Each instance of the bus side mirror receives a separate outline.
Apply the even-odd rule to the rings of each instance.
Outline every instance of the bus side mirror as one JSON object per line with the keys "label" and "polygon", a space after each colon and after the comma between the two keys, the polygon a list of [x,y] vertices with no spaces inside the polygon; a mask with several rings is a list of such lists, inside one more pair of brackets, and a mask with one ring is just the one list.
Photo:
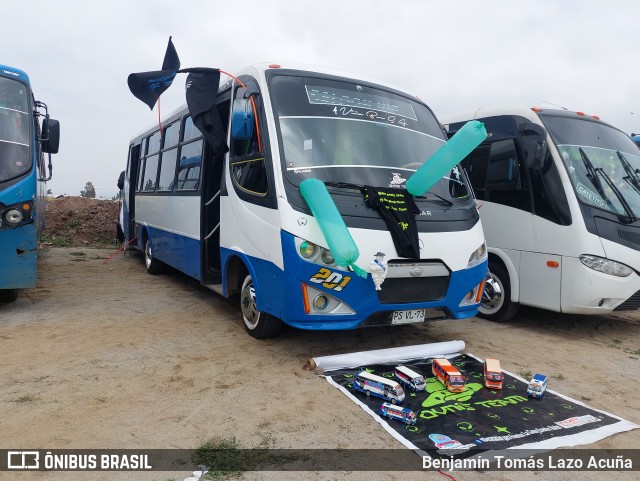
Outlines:
{"label": "bus side mirror", "polygon": [[252,138],[255,119],[250,99],[235,99],[233,103],[232,122],[231,121],[232,134],[232,138],[236,140],[248,140]]}
{"label": "bus side mirror", "polygon": [[60,126],[59,121],[45,117],[42,124],[42,139],[41,143],[43,152],[54,154],[58,153],[60,136]]}
{"label": "bus side mirror", "polygon": [[533,169],[541,169],[543,165],[548,152],[548,147],[546,139],[547,134],[544,128],[536,124],[528,122],[519,124],[518,128],[522,142],[526,150],[526,154],[525,163],[526,167]]}

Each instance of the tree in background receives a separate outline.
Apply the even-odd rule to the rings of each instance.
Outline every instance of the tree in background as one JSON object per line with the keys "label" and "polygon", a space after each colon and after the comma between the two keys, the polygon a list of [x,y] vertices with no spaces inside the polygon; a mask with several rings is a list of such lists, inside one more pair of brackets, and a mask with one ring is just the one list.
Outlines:
{"label": "tree in background", "polygon": [[81,197],[90,198],[94,198],[96,197],[96,193],[95,188],[92,183],[92,182],[88,181],[85,186],[83,190],[81,190],[80,195]]}

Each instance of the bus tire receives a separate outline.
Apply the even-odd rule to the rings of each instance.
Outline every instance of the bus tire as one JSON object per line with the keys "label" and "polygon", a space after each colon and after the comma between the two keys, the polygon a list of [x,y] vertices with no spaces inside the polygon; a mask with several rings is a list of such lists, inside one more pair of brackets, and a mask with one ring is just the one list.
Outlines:
{"label": "bus tire", "polygon": [[4,289],[0,290],[0,303],[7,303],[16,301],[16,300],[18,296],[18,289]]}
{"label": "bus tire", "polygon": [[479,307],[479,316],[488,320],[495,322],[506,322],[511,320],[518,312],[520,304],[511,300],[511,292],[510,279],[507,270],[501,263],[495,262],[489,262],[489,266],[490,276],[497,285],[501,292],[497,294],[491,290],[490,286],[486,286],[483,292],[481,304]]}
{"label": "bus tire", "polygon": [[154,275],[160,274],[163,270],[163,264],[157,259],[153,257],[152,251],[151,240],[147,237],[145,242],[144,257],[145,265],[146,269],[149,274]]}
{"label": "bus tire", "polygon": [[282,321],[274,316],[264,312],[258,311],[257,306],[256,297],[254,284],[251,275],[247,275],[243,282],[240,294],[240,306],[243,318],[245,328],[249,335],[257,339],[264,339],[274,337],[278,335],[282,327]]}
{"label": "bus tire", "polygon": [[371,394],[369,390],[365,390],[365,395],[368,397],[370,397]]}

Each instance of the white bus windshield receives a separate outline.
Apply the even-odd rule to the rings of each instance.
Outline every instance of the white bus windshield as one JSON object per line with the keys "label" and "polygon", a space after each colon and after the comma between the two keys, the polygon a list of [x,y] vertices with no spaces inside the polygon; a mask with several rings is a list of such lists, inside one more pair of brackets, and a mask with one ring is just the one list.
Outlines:
{"label": "white bus windshield", "polygon": [[578,198],[581,202],[625,217],[640,218],[640,151],[627,135],[616,129],[598,122],[543,114],[541,118],[556,145],[571,179],[572,184]]}
{"label": "white bus windshield", "polygon": [[[437,119],[426,106],[411,98],[366,85],[331,79],[281,75],[272,78],[271,89],[282,144],[283,170],[286,180],[297,186],[304,179],[314,177],[324,181],[380,187],[404,187],[407,179],[436,151],[443,145],[446,139]],[[469,194],[462,171],[455,168],[429,191],[448,199],[467,198]]]}
{"label": "white bus windshield", "polygon": [[0,182],[13,178],[29,170],[31,166],[29,143],[29,132],[28,99],[26,86],[18,81],[0,77]]}

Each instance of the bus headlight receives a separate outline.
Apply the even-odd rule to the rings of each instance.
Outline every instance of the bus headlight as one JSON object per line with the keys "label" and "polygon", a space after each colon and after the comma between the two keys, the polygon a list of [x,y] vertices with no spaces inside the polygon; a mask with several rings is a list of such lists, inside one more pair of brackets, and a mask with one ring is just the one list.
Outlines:
{"label": "bus headlight", "polygon": [[487,252],[486,245],[483,241],[482,245],[477,248],[471,255],[469,259],[467,268],[473,267],[483,262],[487,259]]}
{"label": "bus headlight", "polygon": [[339,270],[348,271],[349,269],[344,266],[340,266],[336,265],[334,257],[332,253],[329,249],[316,244],[303,238],[295,237],[295,244],[298,255],[306,261],[323,266],[327,266]]}
{"label": "bus headlight", "polygon": [[304,241],[300,243],[299,250],[300,254],[303,258],[308,259],[313,258],[316,253],[317,249],[316,245],[308,241]]}
{"label": "bus headlight", "polygon": [[4,217],[6,222],[11,225],[17,225],[21,223],[24,219],[24,214],[20,210],[13,208],[15,209],[10,209],[5,212]]}
{"label": "bus headlight", "polygon": [[321,261],[328,265],[333,265],[335,262],[334,258],[330,250],[326,249],[322,249],[321,256]]}
{"label": "bus headlight", "polygon": [[620,277],[628,277],[634,271],[630,267],[618,262],[592,255],[581,255],[580,260],[582,264],[589,268],[603,273]]}

